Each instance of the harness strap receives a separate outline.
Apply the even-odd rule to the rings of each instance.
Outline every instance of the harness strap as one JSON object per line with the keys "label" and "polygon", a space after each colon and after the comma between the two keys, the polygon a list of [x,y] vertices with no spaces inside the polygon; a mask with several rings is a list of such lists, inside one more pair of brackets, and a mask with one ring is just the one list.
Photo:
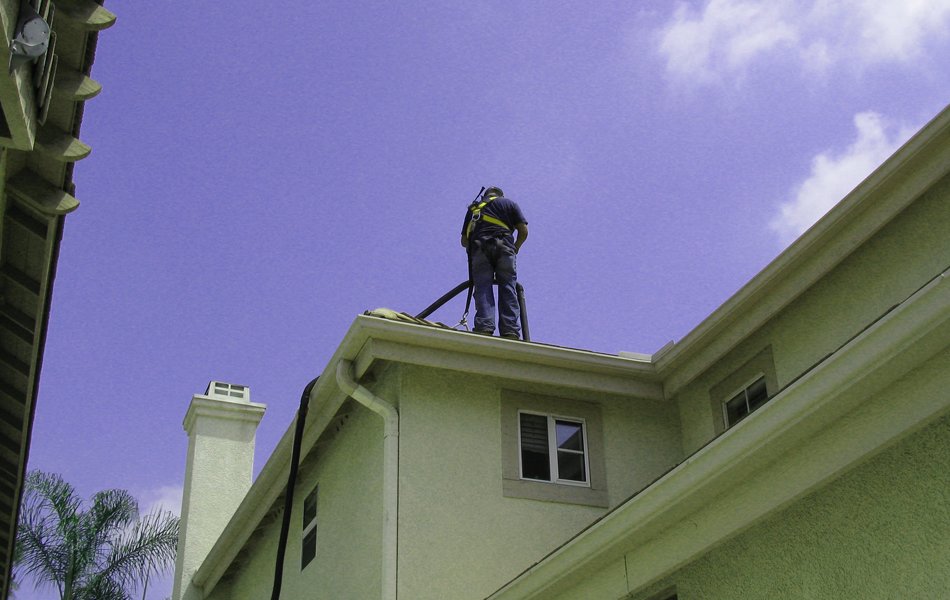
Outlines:
{"label": "harness strap", "polygon": [[484,207],[494,200],[498,196],[494,196],[479,203],[474,203],[470,206],[471,216],[466,232],[466,237],[471,238],[471,235],[479,220],[483,220],[494,225],[504,228],[506,231],[510,231],[510,227],[503,221],[490,215],[482,215],[481,212]]}
{"label": "harness strap", "polygon": [[510,230],[506,223],[496,218],[489,215],[481,215],[481,220],[503,227],[506,230]]}

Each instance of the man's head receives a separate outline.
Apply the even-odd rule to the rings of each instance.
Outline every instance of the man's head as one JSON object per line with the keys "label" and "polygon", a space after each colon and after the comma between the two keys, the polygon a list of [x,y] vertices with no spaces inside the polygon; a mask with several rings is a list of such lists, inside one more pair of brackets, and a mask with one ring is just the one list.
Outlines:
{"label": "man's head", "polygon": [[500,187],[492,186],[486,189],[483,196],[486,199],[493,197],[499,196],[503,196],[503,192]]}

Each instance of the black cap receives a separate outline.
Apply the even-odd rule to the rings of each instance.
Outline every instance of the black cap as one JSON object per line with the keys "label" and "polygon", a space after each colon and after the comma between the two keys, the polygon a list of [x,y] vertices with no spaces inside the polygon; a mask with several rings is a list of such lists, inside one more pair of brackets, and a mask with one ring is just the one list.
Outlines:
{"label": "black cap", "polygon": [[483,195],[484,197],[495,196],[503,196],[504,194],[501,188],[496,186],[489,186],[485,191]]}

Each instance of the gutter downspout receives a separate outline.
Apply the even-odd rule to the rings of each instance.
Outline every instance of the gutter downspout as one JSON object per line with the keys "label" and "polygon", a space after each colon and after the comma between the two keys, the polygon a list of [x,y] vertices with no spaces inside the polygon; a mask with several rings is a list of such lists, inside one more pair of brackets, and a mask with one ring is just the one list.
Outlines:
{"label": "gutter downspout", "polygon": [[399,457],[399,413],[393,405],[378,397],[354,380],[352,363],[347,360],[340,360],[337,365],[336,374],[336,381],[342,391],[361,404],[381,416],[384,423],[383,450],[383,511],[382,600],[396,600],[397,594],[398,475]]}

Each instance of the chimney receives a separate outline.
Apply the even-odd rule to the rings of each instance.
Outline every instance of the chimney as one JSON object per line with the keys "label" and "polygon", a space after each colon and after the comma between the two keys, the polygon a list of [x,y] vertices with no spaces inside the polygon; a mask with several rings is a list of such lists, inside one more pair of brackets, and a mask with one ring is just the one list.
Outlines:
{"label": "chimney", "polygon": [[245,386],[212,381],[204,394],[194,395],[183,422],[189,441],[181,513],[181,523],[172,600],[187,600],[202,598],[201,593],[191,585],[192,578],[210,551],[249,489],[252,481],[255,438],[256,430],[265,410],[265,405],[250,402],[250,389]]}

